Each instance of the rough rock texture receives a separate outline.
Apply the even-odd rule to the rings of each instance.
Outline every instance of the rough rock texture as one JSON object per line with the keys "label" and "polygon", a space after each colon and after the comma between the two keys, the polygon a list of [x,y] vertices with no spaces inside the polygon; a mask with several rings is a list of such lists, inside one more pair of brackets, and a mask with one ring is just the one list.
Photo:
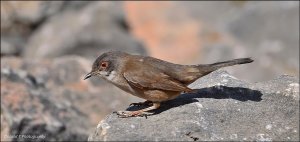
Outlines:
{"label": "rough rock texture", "polygon": [[20,58],[10,57],[1,58],[1,125],[1,140],[23,140],[22,138],[18,139],[11,136],[28,135],[40,136],[41,138],[25,139],[28,140],[36,140],[40,141],[49,140],[63,140],[68,141],[72,140],[81,141],[86,140],[94,125],[106,115],[111,112],[122,109],[128,106],[131,102],[140,101],[136,98],[129,96],[120,90],[108,84],[97,78],[92,78],[89,80],[83,80],[84,75],[90,71],[92,63],[82,57],[76,56],[66,56],[52,60],[21,60]]}
{"label": "rough rock texture", "polygon": [[1,70],[1,116],[5,120],[0,120],[8,125],[9,133],[2,136],[4,140],[19,141],[32,141],[30,140],[39,141],[61,141],[65,140],[82,141],[87,137],[87,131],[88,126],[86,122],[87,116],[84,115],[71,105],[66,103],[62,100],[54,99],[52,95],[47,89],[43,87],[44,84],[37,82],[35,77],[28,74],[24,71],[20,71],[16,72],[8,70]]}
{"label": "rough rock texture", "polygon": [[[192,94],[183,94],[176,99],[171,101],[165,102],[160,109],[154,112],[154,115],[148,116],[147,119],[143,117],[131,118],[118,118],[116,114],[111,114],[99,123],[95,131],[90,135],[89,140],[124,141],[128,140],[133,141],[209,141],[213,140],[216,141],[224,140],[229,141],[235,140],[260,141],[299,141],[299,80],[294,77],[283,75],[275,79],[266,82],[254,83],[248,83],[238,79],[223,71],[216,71],[198,80],[189,86],[198,90],[198,93]],[[136,109],[132,107],[128,110]]]}

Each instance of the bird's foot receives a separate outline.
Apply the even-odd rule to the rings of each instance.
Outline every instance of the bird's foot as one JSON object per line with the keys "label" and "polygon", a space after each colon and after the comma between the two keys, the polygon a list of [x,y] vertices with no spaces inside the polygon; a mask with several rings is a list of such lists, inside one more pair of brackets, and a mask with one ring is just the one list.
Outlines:
{"label": "bird's foot", "polygon": [[118,116],[119,117],[123,118],[132,117],[146,117],[147,119],[147,115],[151,114],[151,113],[140,111],[119,111],[115,112]]}
{"label": "bird's foot", "polygon": [[132,103],[128,106],[130,107],[131,106],[152,106],[153,104],[153,102],[149,101],[145,101],[145,102]]}

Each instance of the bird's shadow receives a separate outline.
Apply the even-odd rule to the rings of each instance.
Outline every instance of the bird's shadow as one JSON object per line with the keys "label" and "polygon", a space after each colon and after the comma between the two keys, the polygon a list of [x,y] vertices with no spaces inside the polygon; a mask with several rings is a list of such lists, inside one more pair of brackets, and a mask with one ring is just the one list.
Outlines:
{"label": "bird's shadow", "polygon": [[[213,86],[213,87],[199,89],[195,89],[195,93],[186,93],[182,94],[176,98],[175,99],[164,102],[162,102],[160,108],[152,111],[154,113],[150,115],[155,115],[167,110],[173,108],[187,104],[193,103],[196,102],[200,102],[195,98],[203,98],[224,99],[232,99],[243,102],[247,101],[251,101],[258,102],[262,100],[262,98],[261,98],[263,94],[259,91],[246,88],[238,87],[217,86]],[[128,111],[132,111],[142,109],[148,107],[146,106],[132,106],[127,108]]]}

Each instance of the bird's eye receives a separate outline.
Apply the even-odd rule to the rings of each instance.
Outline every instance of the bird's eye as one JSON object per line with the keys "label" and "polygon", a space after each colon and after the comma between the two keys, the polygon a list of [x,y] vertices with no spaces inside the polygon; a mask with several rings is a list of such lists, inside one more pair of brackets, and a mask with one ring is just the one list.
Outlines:
{"label": "bird's eye", "polygon": [[101,65],[102,68],[106,68],[108,66],[108,62],[102,62]]}

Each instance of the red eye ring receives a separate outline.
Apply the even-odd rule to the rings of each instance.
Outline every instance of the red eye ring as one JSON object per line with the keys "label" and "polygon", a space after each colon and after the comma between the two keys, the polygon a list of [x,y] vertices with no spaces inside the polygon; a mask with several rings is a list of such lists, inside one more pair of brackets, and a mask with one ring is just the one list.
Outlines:
{"label": "red eye ring", "polygon": [[102,62],[101,65],[102,68],[106,68],[108,64],[107,62]]}

